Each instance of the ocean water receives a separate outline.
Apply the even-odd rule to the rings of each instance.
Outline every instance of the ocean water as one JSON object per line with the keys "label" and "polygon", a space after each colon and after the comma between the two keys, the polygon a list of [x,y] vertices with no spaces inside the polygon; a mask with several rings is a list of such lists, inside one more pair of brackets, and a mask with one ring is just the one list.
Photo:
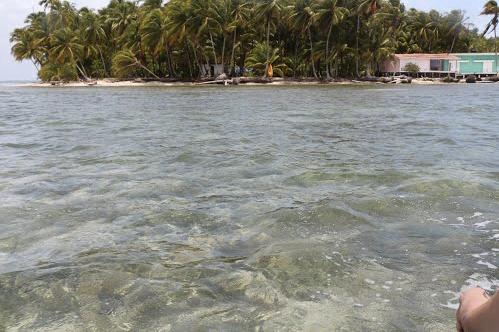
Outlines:
{"label": "ocean water", "polygon": [[320,87],[136,88],[23,88],[5,84],[0,87],[0,330],[20,331],[453,331],[459,291],[478,284],[492,291],[499,285],[499,89],[497,85]]}

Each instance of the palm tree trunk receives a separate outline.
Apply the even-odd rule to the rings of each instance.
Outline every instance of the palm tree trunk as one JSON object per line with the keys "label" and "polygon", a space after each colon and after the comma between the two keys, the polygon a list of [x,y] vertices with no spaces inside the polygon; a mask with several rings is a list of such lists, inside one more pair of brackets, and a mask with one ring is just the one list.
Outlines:
{"label": "palm tree trunk", "polygon": [[308,33],[310,45],[311,59],[312,67],[314,78],[318,79],[318,78],[315,66],[314,56],[313,45],[312,36],[310,28],[308,28]]}
{"label": "palm tree trunk", "polygon": [[225,72],[225,53],[226,41],[226,37],[224,33],[223,35],[223,42],[221,58],[222,70],[224,74]]}
{"label": "palm tree trunk", "polygon": [[210,32],[210,37],[212,45],[212,49],[214,58],[214,63],[215,67],[218,63],[216,54],[215,45],[211,31]]}
{"label": "palm tree trunk", "polygon": [[187,57],[189,72],[191,80],[193,77],[192,66],[190,54],[189,49],[189,45],[187,41],[186,39],[185,44],[187,55]]}
{"label": "palm tree trunk", "polygon": [[35,60],[34,61],[32,57],[31,60],[37,71],[39,71],[39,68]]}
{"label": "palm tree trunk", "polygon": [[206,53],[203,52],[203,55],[205,59],[206,63],[206,66],[205,73],[207,69],[210,72],[205,74],[211,74],[211,70],[208,55],[207,57]]}
{"label": "palm tree trunk", "polygon": [[233,42],[231,58],[231,76],[233,72],[234,74],[235,72],[235,51],[236,47],[237,33],[237,29],[238,28],[234,29]]}
{"label": "palm tree trunk", "polygon": [[168,66],[169,75],[170,77],[174,77],[176,76],[173,65],[171,57],[171,53],[170,49],[168,45],[166,45],[166,51]]}
{"label": "palm tree trunk", "polygon": [[360,76],[359,69],[359,46],[360,28],[360,15],[361,14],[357,15],[357,21],[356,40],[356,74],[358,78]]}
{"label": "palm tree trunk", "polygon": [[452,53],[454,49],[455,43],[457,38],[457,34],[455,34],[453,39],[450,51],[450,53]]}
{"label": "palm tree trunk", "polygon": [[330,24],[326,42],[326,73],[328,81],[330,78],[331,80],[330,70],[329,51],[330,37],[332,32],[333,24]]}
{"label": "palm tree trunk", "polygon": [[266,66],[264,76],[266,79],[268,76],[270,51],[270,23],[271,25],[270,18],[270,14],[267,18],[267,29],[266,44],[267,48],[266,60]]}
{"label": "palm tree trunk", "polygon": [[76,67],[83,77],[84,77],[85,81],[88,81],[89,79],[84,71],[84,70],[81,69],[76,60],[75,63]]}
{"label": "palm tree trunk", "polygon": [[193,45],[193,49],[195,60],[195,62],[199,69],[198,68],[199,72],[198,77],[201,78],[202,68],[201,62],[199,60],[197,53],[196,45]]}
{"label": "palm tree trunk", "polygon": [[137,65],[143,69],[147,72],[151,74],[154,77],[159,80],[160,78],[144,65],[139,61],[137,61]]}
{"label": "palm tree trunk", "polygon": [[[454,36],[450,51],[449,53],[453,53],[454,48],[457,36],[456,32],[454,35]],[[449,70],[448,77],[449,79],[451,76],[451,74]]]}
{"label": "palm tree trunk", "polygon": [[[497,70],[499,62],[498,52],[497,43],[497,25],[494,25],[494,46],[495,50],[496,66],[495,71],[497,75]],[[497,20],[496,21],[497,23]]]}
{"label": "palm tree trunk", "polygon": [[99,52],[103,66],[105,76],[107,77],[108,75],[107,67],[101,50],[99,46]]}

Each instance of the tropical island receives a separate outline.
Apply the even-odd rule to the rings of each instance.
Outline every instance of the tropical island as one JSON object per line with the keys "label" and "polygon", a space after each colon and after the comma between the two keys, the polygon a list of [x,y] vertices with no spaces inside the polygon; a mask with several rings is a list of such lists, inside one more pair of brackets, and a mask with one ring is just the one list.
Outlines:
{"label": "tropical island", "polygon": [[[30,60],[37,69],[39,79],[45,82],[61,82],[82,81],[92,85],[99,79],[175,82],[213,82],[241,76],[244,82],[268,82],[272,77],[329,82],[343,78],[358,79],[382,76],[382,63],[396,54],[409,54],[494,53],[497,68],[497,30],[499,10],[496,0],[484,3],[482,14],[492,17],[484,32],[470,24],[464,12],[457,9],[445,14],[434,10],[427,12],[406,8],[400,0],[259,0],[145,0],[141,1],[113,0],[105,7],[96,11],[85,7],[77,8],[68,1],[54,0],[41,0],[43,11],[33,12],[25,19],[25,24],[11,33],[12,53],[17,61]],[[403,69],[416,75],[421,69],[414,63],[408,63]],[[493,32],[492,39],[486,36]]]}

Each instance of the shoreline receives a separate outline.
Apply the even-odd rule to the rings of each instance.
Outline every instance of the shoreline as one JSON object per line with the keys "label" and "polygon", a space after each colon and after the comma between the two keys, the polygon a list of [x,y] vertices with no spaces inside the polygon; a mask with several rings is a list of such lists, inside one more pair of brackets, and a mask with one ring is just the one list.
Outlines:
{"label": "shoreline", "polygon": [[[58,88],[65,87],[151,87],[190,87],[212,85],[224,85],[222,84],[215,84],[215,82],[167,82],[153,81],[149,82],[133,80],[116,81],[111,79],[99,79],[92,82],[74,82],[62,83],[44,82],[22,83],[14,85],[20,87]],[[361,81],[350,79],[342,79],[334,81],[303,80],[295,79],[287,79],[277,78],[272,81],[267,83],[261,82],[246,82],[237,85],[240,86],[330,86],[353,85],[399,85],[402,83],[387,83],[367,81]],[[437,80],[413,79],[411,84],[401,84],[404,85],[448,85],[453,83],[447,83]],[[463,84],[463,82],[453,84]]]}

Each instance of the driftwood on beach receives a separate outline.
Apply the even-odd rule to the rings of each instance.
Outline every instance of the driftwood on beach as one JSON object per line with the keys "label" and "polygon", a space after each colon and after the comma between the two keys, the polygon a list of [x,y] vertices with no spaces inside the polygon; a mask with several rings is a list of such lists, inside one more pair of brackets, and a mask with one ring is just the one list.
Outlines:
{"label": "driftwood on beach", "polygon": [[199,82],[195,84],[198,85],[209,85],[213,84],[226,85],[237,85],[241,84],[254,83],[263,84],[272,83],[272,80],[267,78],[255,77],[234,77],[236,78],[228,79],[217,79],[209,81]]}

